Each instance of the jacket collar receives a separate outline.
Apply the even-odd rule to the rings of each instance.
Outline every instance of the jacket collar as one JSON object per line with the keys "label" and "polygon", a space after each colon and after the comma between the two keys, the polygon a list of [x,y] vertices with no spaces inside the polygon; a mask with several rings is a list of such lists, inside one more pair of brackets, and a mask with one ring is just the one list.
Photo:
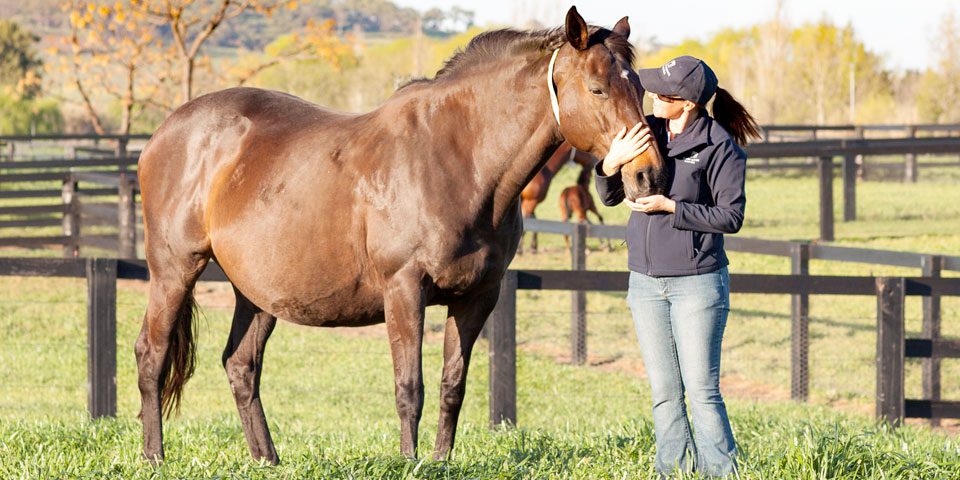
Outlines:
{"label": "jacket collar", "polygon": [[[712,144],[711,130],[713,119],[703,112],[699,116],[678,135],[671,141],[666,144],[668,157],[675,157],[702,146]],[[667,121],[662,119],[665,136],[668,128]]]}

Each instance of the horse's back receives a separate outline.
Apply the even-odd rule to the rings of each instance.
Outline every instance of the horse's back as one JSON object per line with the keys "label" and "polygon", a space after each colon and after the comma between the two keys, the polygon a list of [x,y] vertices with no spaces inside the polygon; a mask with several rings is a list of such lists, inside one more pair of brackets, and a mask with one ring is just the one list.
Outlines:
{"label": "horse's back", "polygon": [[[193,100],[173,113],[155,134],[143,152],[140,163],[147,254],[176,245],[183,255],[202,250],[214,257],[233,282],[251,301],[268,311],[293,321],[328,320],[331,324],[347,317],[360,318],[376,317],[377,312],[325,308],[324,302],[304,303],[303,298],[321,299],[349,294],[369,297],[371,292],[360,286],[363,227],[348,205],[354,186],[345,172],[334,171],[340,146],[348,141],[354,115],[334,112],[279,92],[241,88],[213,93]],[[322,277],[305,278],[289,273],[292,264],[323,265]],[[339,204],[317,200],[339,197]],[[359,304],[377,304],[366,298]]]}
{"label": "horse's back", "polygon": [[150,215],[155,223],[164,215],[187,208],[202,218],[206,215],[203,209],[216,185],[217,177],[237,173],[231,167],[245,168],[250,159],[266,159],[272,157],[262,152],[288,143],[289,138],[302,134],[302,130],[340,121],[351,116],[322,108],[293,96],[277,92],[251,88],[234,88],[201,96],[183,105],[167,118],[149,141],[141,155],[138,168],[145,216]]}

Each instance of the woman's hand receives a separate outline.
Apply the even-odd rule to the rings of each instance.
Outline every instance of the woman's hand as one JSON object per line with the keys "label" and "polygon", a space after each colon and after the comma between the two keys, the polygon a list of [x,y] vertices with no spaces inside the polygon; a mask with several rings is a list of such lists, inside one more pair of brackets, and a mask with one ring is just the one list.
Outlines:
{"label": "woman's hand", "polygon": [[644,213],[654,213],[661,212],[674,213],[676,208],[676,202],[662,195],[651,195],[653,196],[641,197],[633,201],[626,199],[624,201],[631,210]]}
{"label": "woman's hand", "polygon": [[613,139],[608,153],[602,163],[602,170],[606,176],[612,175],[618,171],[623,165],[629,162],[641,154],[650,146],[651,138],[649,128],[640,121],[628,131],[625,126],[618,132]]}

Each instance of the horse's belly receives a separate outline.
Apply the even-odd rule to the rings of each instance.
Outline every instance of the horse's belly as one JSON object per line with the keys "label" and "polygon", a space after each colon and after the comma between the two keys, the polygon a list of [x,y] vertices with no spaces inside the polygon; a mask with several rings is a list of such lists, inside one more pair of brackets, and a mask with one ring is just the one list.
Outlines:
{"label": "horse's belly", "polygon": [[327,291],[304,295],[283,295],[272,300],[268,308],[270,313],[284,320],[303,325],[331,327],[346,326],[363,326],[384,322],[384,313],[382,295],[361,287],[348,287],[339,290],[331,294]]}
{"label": "horse's belly", "polygon": [[357,277],[346,281],[334,273],[337,269],[330,265],[309,265],[292,263],[285,265],[279,265],[272,269],[268,266],[263,266],[263,270],[272,272],[236,280],[235,272],[224,270],[237,288],[255,305],[278,318],[302,325],[321,326],[362,326],[383,322],[383,296],[380,290],[364,283]]}
{"label": "horse's belly", "polygon": [[212,236],[212,247],[217,260],[232,283],[253,303],[265,311],[285,320],[300,324],[317,326],[366,325],[383,321],[383,303],[382,288],[367,279],[355,245],[345,239],[345,235],[323,235],[284,230],[278,227],[273,235],[250,235],[243,231],[223,230]]}

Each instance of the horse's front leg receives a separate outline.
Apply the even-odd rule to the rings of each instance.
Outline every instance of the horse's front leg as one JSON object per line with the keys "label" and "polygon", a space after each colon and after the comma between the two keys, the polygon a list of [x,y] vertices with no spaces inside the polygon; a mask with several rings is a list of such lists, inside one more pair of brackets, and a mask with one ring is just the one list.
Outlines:
{"label": "horse's front leg", "polygon": [[425,304],[424,297],[423,276],[416,272],[409,272],[405,268],[393,276],[387,284],[384,295],[385,318],[390,344],[394,368],[396,404],[401,424],[401,453],[408,458],[417,458],[418,427],[423,405],[423,388],[421,355]]}
{"label": "horse's front leg", "polygon": [[434,460],[441,460],[448,456],[454,445],[458,419],[465,395],[467,374],[473,346],[487,318],[495,307],[500,289],[496,288],[449,306],[445,330],[444,353],[444,365],[441,383],[440,404],[440,416],[434,456]]}

